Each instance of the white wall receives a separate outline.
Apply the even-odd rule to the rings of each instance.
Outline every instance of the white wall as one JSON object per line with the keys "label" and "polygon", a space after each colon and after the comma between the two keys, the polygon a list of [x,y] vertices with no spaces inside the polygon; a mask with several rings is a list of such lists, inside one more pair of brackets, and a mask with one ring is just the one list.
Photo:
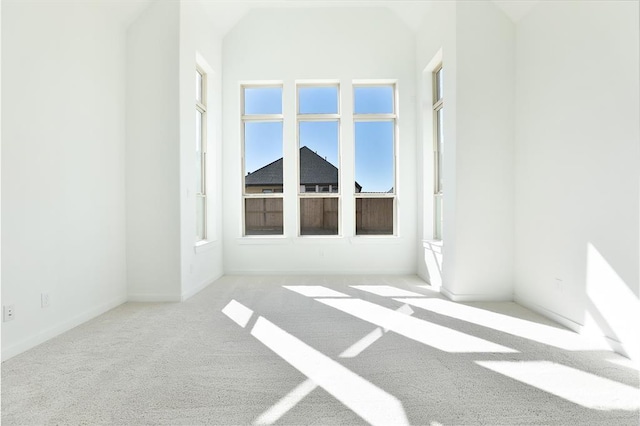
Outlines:
{"label": "white wall", "polygon": [[455,149],[456,173],[455,232],[456,268],[453,279],[444,285],[446,291],[455,299],[511,300],[513,293],[514,206],[514,159],[515,49],[515,28],[513,22],[491,2],[485,1],[457,2],[456,41],[457,68],[456,79],[456,136]]}
{"label": "white wall", "polygon": [[[215,25],[198,2],[183,2],[180,7],[180,162],[181,264],[181,294],[183,299],[192,295],[221,276],[223,272],[221,231],[222,227],[222,163],[221,152],[222,130],[221,120],[222,108],[222,41],[215,29]],[[195,132],[194,120],[195,106],[194,78],[197,54],[199,63],[207,74],[207,154],[208,172],[207,177],[208,215],[208,243],[196,249],[194,245],[196,232],[195,215]]]}
{"label": "white wall", "polygon": [[[2,324],[2,358],[6,359],[126,301],[125,238],[125,114],[125,39],[122,29],[103,16],[101,9],[81,3],[41,3],[4,1],[2,5],[2,258],[2,302],[15,305],[15,320]],[[41,308],[41,292],[50,293],[50,308]]]}
{"label": "white wall", "polygon": [[127,253],[128,300],[151,301],[178,301],[182,299],[180,252],[180,166],[179,45],[180,3],[174,2],[156,1],[129,27],[127,34],[127,101],[126,106],[127,128],[126,173]]}
{"label": "white wall", "polygon": [[615,348],[619,342],[626,354],[640,358],[640,347],[637,340],[640,335],[639,270],[639,203],[640,139],[638,121],[639,111],[638,2],[541,2],[517,27],[517,133],[516,156],[516,300],[543,312],[578,330],[594,329],[610,338]]}
{"label": "white wall", "polygon": [[[252,11],[226,36],[223,43],[224,137],[223,151],[225,272],[229,273],[274,272],[391,273],[416,273],[416,206],[414,37],[408,28],[389,9],[345,8],[276,9]],[[254,80],[279,80],[284,82],[284,112],[285,158],[296,159],[295,124],[295,83],[296,79],[340,79],[343,105],[351,105],[351,80],[356,79],[397,79],[399,90],[399,129],[398,238],[354,238],[354,198],[346,193],[342,198],[342,238],[297,238],[297,197],[295,161],[285,162],[285,237],[280,239],[242,238],[242,227],[240,109],[240,82]],[[354,160],[351,112],[343,110],[342,133],[342,182],[352,181]]]}
{"label": "white wall", "polygon": [[[429,73],[432,60],[441,48],[444,74],[444,208],[442,291],[454,300],[510,300],[512,296],[513,274],[513,191],[514,95],[515,32],[513,23],[489,1],[434,3],[417,34],[417,70],[422,86],[421,91],[422,119],[419,123],[422,149],[417,161],[422,162],[421,193],[423,207],[419,215],[422,225],[422,239],[432,238],[433,210],[433,172],[431,100]],[[426,278],[429,274],[425,260],[429,253],[419,252],[419,273]]]}

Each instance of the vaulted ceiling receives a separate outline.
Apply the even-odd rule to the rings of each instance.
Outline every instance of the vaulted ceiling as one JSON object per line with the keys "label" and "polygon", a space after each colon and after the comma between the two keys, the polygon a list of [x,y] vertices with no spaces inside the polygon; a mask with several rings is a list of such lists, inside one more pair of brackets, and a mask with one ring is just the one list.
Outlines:
{"label": "vaulted ceiling", "polygon": [[[389,9],[405,22],[408,27],[415,31],[419,26],[433,4],[433,0],[415,0],[411,1],[401,0],[301,0],[202,0],[209,14],[215,23],[219,33],[223,36],[230,30],[251,10],[257,8],[292,8],[337,7],[341,8],[368,7],[384,7]],[[540,0],[493,0],[493,3],[515,22],[519,21]]]}
{"label": "vaulted ceiling", "polygon": [[[405,22],[408,27],[415,31],[419,26],[433,4],[434,0],[201,0],[205,7],[220,35],[223,36],[229,31],[250,11],[257,8],[301,8],[334,7],[338,8],[349,7],[384,7],[389,9]],[[130,24],[152,1],[168,1],[166,0],[135,0],[129,1],[107,0],[103,2],[107,12],[125,25]],[[539,0],[492,0],[493,3],[515,22],[523,18]],[[44,0],[53,2],[61,0]]]}

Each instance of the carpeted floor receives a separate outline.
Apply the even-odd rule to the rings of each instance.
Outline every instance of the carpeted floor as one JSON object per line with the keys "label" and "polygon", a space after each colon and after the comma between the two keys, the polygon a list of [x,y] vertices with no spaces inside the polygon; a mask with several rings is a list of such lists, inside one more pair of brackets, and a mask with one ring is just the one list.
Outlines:
{"label": "carpeted floor", "polygon": [[430,290],[416,277],[226,276],[184,303],[154,304],[128,303],[2,364],[2,425],[68,424],[169,425],[195,424],[247,425],[252,424],[357,425],[361,424],[480,425],[638,425],[640,421],[639,373],[628,360],[586,340],[513,303],[453,304]]}

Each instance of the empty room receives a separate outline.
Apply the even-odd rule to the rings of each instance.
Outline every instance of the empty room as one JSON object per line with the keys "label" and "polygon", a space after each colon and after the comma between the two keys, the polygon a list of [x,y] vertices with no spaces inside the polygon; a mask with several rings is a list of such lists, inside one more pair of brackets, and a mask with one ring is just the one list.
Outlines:
{"label": "empty room", "polygon": [[3,425],[287,425],[639,425],[640,415],[640,14],[639,1],[169,0],[0,0],[1,270],[1,420]]}

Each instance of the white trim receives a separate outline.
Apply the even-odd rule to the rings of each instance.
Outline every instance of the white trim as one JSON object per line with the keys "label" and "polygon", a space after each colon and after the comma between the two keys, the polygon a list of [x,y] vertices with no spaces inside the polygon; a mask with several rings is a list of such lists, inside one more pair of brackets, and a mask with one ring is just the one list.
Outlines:
{"label": "white trim", "polygon": [[224,275],[221,273],[215,276],[215,278],[206,280],[201,283],[193,288],[182,293],[181,298],[183,302],[192,297],[212,284]]}
{"label": "white trim", "polygon": [[340,79],[299,79],[294,81],[295,85],[298,86],[335,86],[341,84]]}
{"label": "white trim", "polygon": [[361,192],[359,193],[355,193],[355,198],[393,198],[397,197],[397,193],[381,192]]}
{"label": "white trim", "polygon": [[133,293],[128,295],[128,301],[131,302],[181,302],[181,295],[173,293]]}
{"label": "white trim", "polygon": [[370,87],[382,85],[394,85],[398,83],[399,79],[353,79],[352,82],[353,85],[356,86]]}
{"label": "white trim", "polygon": [[108,302],[104,303],[68,319],[39,332],[15,344],[8,347],[3,345],[1,358],[3,362],[15,356],[41,344],[59,335],[76,327],[101,315],[127,302],[127,297],[119,297]]}
{"label": "white trim", "polygon": [[590,329],[587,330],[584,325],[570,319],[564,316],[535,303],[525,298],[516,295],[513,300],[518,304],[547,318],[552,320],[581,335],[598,340],[602,341],[614,351],[630,359],[629,352],[625,350],[624,344],[600,332]]}
{"label": "white trim", "polygon": [[397,235],[378,235],[372,234],[370,235],[357,235],[349,238],[349,242],[356,245],[365,244],[370,244],[374,245],[379,244],[400,244],[405,240]]}
{"label": "white trim", "polygon": [[397,114],[393,113],[353,113],[353,117],[354,121],[359,122],[385,121],[392,121],[397,119]]}
{"label": "white trim", "polygon": [[575,332],[580,333],[584,326],[566,317],[547,309],[520,296],[515,296],[514,301],[522,306],[527,308],[566,327]]}
{"label": "white trim", "polygon": [[467,294],[457,294],[452,292],[444,287],[440,287],[440,292],[446,297],[452,301],[457,302],[478,302],[483,301],[496,302],[500,302],[513,301],[513,293],[489,293]]}
{"label": "white trim", "polygon": [[197,254],[209,251],[214,248],[214,243],[218,242],[216,240],[203,240],[196,242],[194,246],[194,252]]}
{"label": "white trim", "polygon": [[333,268],[330,274],[327,273],[327,269],[319,270],[309,270],[305,269],[295,270],[291,269],[283,270],[250,270],[246,269],[238,270],[227,270],[224,275],[227,276],[244,276],[265,275],[269,276],[278,275],[288,276],[305,275],[314,275],[336,276],[347,275],[376,276],[402,275],[405,276],[416,276],[415,269],[405,269],[399,270],[395,269],[389,270],[372,270],[371,268],[340,270]]}
{"label": "white trim", "polygon": [[423,73],[431,73],[438,67],[442,64],[443,60],[443,50],[441,47],[426,67],[424,68]]}
{"label": "white trim", "polygon": [[251,121],[268,122],[278,122],[283,121],[285,115],[281,114],[246,114],[248,115],[242,114],[241,118],[243,122]]}

